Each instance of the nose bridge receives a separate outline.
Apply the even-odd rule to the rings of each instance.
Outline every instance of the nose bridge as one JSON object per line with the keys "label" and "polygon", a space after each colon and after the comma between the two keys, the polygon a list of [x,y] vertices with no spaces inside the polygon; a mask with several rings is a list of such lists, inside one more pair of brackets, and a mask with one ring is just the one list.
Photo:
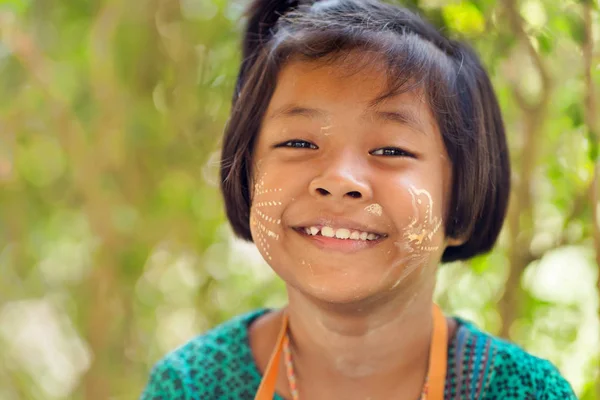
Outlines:
{"label": "nose bridge", "polygon": [[339,199],[344,197],[359,198],[370,198],[372,195],[370,186],[367,177],[366,166],[364,162],[354,149],[348,148],[332,152],[323,158],[320,170],[315,178],[311,183],[310,189],[313,194],[319,196],[331,196]]}
{"label": "nose bridge", "polygon": [[361,169],[364,168],[359,156],[351,149],[345,149],[339,151],[333,152],[326,157],[324,169],[324,173],[335,175],[345,176],[349,178],[355,176],[359,177],[361,174]]}

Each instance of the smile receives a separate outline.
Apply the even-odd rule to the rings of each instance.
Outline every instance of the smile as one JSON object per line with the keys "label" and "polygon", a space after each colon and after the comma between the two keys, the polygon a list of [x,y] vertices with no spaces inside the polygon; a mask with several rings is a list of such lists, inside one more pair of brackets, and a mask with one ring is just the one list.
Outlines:
{"label": "smile", "polygon": [[336,228],[324,225],[304,227],[293,228],[295,231],[313,245],[323,250],[339,252],[349,254],[376,247],[387,238],[386,234],[358,230],[340,227]]}
{"label": "smile", "polygon": [[303,228],[306,234],[312,236],[320,236],[345,240],[374,241],[386,236],[375,233],[349,229],[345,228],[336,228],[328,226],[312,226]]}

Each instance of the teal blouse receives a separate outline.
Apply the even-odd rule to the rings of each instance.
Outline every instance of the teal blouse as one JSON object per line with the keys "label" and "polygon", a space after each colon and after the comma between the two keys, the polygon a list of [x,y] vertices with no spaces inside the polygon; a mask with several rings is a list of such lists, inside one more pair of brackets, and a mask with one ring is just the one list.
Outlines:
{"label": "teal blouse", "polygon": [[[141,396],[142,400],[168,400],[181,399],[190,400],[253,399],[261,380],[261,375],[254,361],[248,340],[248,329],[253,320],[269,310],[261,309],[237,317],[197,337],[167,355],[154,366],[148,383]],[[466,321],[457,318],[458,328],[448,348],[448,364],[444,400],[465,399],[479,399],[483,400],[504,399],[568,400],[577,398],[569,384],[549,361],[534,357],[515,345],[485,333]],[[284,400],[276,395],[275,400]]]}

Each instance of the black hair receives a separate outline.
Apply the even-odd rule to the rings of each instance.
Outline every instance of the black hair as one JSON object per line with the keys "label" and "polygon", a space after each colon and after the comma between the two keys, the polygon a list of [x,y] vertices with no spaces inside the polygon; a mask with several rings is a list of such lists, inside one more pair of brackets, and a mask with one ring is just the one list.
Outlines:
{"label": "black hair", "polygon": [[488,75],[474,51],[465,43],[445,37],[430,24],[408,9],[372,0],[281,1],[271,0],[255,0],[248,9],[248,22],[243,42],[242,61],[234,95],[231,114],[224,135],[221,159],[221,189],[224,196],[227,215],[235,233],[243,239],[252,240],[249,223],[253,147],[269,103],[276,86],[278,73],[291,59],[337,61],[353,50],[368,51],[386,62],[390,87],[378,100],[406,91],[421,88],[425,94],[441,133],[452,165],[451,199],[446,214],[445,233],[447,237],[465,239],[462,245],[447,248],[442,257],[443,262],[466,259],[488,251],[493,247],[504,222],[510,190],[510,166],[504,126],[498,102]]}

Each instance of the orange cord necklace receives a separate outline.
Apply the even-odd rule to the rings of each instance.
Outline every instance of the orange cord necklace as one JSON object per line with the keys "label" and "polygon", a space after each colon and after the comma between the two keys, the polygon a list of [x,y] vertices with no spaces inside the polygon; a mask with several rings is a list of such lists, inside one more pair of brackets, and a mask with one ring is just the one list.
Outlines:
{"label": "orange cord necklace", "polygon": [[[430,354],[427,378],[420,399],[423,400],[443,400],[447,362],[447,341],[448,333],[446,320],[442,312],[438,306],[433,304],[433,333],[430,346]],[[272,400],[275,393],[275,387],[279,368],[279,364],[283,351],[286,365],[286,370],[292,396],[292,400],[299,400],[299,394],[289,347],[288,324],[288,316],[284,313],[281,330],[278,337],[276,346],[272,354],[255,398],[255,400]]]}

